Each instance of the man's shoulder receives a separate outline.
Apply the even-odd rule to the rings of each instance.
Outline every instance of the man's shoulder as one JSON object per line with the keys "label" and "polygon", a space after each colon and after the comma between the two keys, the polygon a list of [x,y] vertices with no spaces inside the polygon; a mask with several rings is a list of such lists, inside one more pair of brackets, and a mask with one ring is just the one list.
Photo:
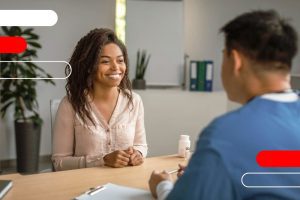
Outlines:
{"label": "man's shoulder", "polygon": [[244,110],[244,106],[233,111],[228,112],[220,116],[215,118],[210,124],[209,126],[215,127],[218,128],[224,128],[232,125],[238,123],[238,121],[242,119],[242,118],[245,114]]}
{"label": "man's shoulder", "polygon": [[236,109],[226,113],[214,119],[211,123],[211,125],[216,126],[222,128],[235,127],[240,124],[242,125],[244,123],[249,123],[253,118],[257,117],[257,112],[258,112],[256,104],[249,103],[247,104],[242,106]]}
{"label": "man's shoulder", "polygon": [[244,106],[236,110],[226,113],[214,119],[202,132],[200,136],[201,139],[204,139],[208,141],[208,143],[213,144],[221,143],[225,145],[219,145],[222,146],[226,146],[225,143],[230,143],[239,142],[237,141],[243,138],[241,138],[244,133],[245,128],[248,127],[249,122],[252,124],[250,121],[255,121],[251,115],[249,111],[248,112]]}

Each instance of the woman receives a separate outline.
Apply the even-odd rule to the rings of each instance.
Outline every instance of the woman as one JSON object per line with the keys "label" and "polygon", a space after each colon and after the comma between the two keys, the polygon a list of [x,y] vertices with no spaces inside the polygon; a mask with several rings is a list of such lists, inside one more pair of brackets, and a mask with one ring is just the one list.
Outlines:
{"label": "woman", "polygon": [[[143,159],[147,153],[147,148],[144,124],[144,111],[142,102],[139,96],[131,91],[131,85],[128,76],[128,57],[126,48],[111,30],[107,29],[95,29],[91,31],[79,41],[74,51],[70,61],[72,72],[67,81],[66,88],[67,96],[63,98],[59,106],[56,117],[53,136],[53,150],[52,159],[55,170],[64,170],[107,165],[113,167],[122,167],[130,165],[139,165],[143,163]],[[65,69],[69,73],[70,69]]]}

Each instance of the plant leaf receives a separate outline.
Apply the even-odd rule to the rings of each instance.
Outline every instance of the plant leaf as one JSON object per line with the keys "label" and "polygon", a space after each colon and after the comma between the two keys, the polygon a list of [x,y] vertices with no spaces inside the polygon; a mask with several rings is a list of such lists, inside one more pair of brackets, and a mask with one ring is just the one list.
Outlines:
{"label": "plant leaf", "polygon": [[22,32],[21,28],[17,26],[13,26],[10,28],[10,32],[11,36],[21,36]]}
{"label": "plant leaf", "polygon": [[6,27],[8,26],[2,26],[2,28],[3,32],[7,35],[10,35],[10,32],[8,28]]}
{"label": "plant leaf", "polygon": [[39,43],[35,42],[27,42],[28,44],[32,46],[37,48],[41,48],[42,47]]}
{"label": "plant leaf", "polygon": [[29,29],[25,29],[23,32],[23,34],[33,34],[31,33],[33,30],[33,28],[27,28]]}
{"label": "plant leaf", "polygon": [[0,111],[1,113],[2,119],[4,117],[9,106],[13,104],[14,102],[15,101],[11,101],[9,102],[3,106],[2,106]]}

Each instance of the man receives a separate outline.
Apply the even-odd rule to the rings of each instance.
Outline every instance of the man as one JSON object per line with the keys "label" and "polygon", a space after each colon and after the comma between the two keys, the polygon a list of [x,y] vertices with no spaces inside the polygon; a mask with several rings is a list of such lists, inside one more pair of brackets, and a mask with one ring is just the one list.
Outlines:
{"label": "man", "polygon": [[[204,129],[199,139],[194,153],[182,176],[177,181],[174,187],[170,179],[170,175],[165,172],[153,172],[149,181],[150,190],[155,198],[173,200],[179,199],[196,200],[216,200],[253,199],[257,200],[266,199],[300,199],[300,189],[290,188],[249,188],[245,186],[260,186],[300,185],[299,177],[295,175],[279,177],[275,175],[262,175],[242,176],[248,172],[283,172],[292,170],[285,168],[268,168],[260,167],[256,161],[257,154],[263,150],[289,150],[300,149],[300,102],[297,94],[291,91],[290,80],[291,62],[297,51],[297,35],[293,27],[284,20],[274,11],[253,11],[239,16],[228,23],[221,30],[225,36],[225,48],[223,52],[222,77],[223,84],[229,99],[244,104],[241,108],[217,118]],[[296,167],[291,171],[297,171]]]}

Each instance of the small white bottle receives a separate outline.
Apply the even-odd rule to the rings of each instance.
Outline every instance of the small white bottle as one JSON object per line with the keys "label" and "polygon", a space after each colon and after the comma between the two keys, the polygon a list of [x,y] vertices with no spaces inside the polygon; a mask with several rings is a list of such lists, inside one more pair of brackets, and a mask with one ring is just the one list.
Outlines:
{"label": "small white bottle", "polygon": [[190,149],[190,142],[189,135],[180,135],[179,143],[178,148],[178,156],[180,157],[187,158],[189,157]]}

